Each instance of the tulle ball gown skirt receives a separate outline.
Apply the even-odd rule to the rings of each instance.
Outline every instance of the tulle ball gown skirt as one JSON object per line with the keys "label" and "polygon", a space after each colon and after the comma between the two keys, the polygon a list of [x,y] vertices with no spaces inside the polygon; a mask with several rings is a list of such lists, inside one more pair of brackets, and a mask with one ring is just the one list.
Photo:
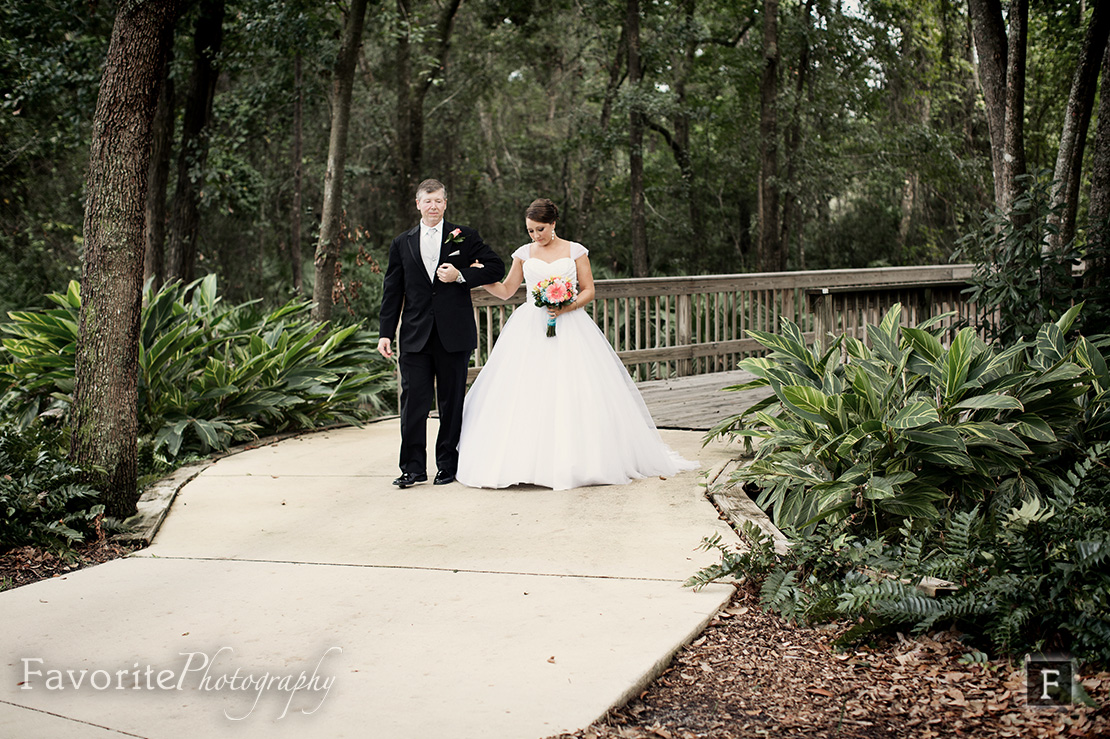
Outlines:
{"label": "tulle ball gown skirt", "polygon": [[487,362],[466,397],[459,452],[458,480],[471,487],[501,488],[516,484],[532,484],[561,490],[590,485],[621,484],[646,476],[670,476],[698,465],[679,456],[664,443],[634,382],[598,327],[584,310],[576,310],[558,317],[555,337],[546,336],[547,312],[527,302],[516,308],[504,327]]}

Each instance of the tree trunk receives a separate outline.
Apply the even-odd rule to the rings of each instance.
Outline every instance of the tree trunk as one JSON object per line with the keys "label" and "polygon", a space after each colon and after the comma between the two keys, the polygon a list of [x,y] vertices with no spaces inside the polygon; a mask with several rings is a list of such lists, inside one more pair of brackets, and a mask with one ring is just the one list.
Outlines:
{"label": "tree trunk", "polygon": [[[166,200],[174,127],[174,86],[172,77],[166,73],[162,82],[153,124],[152,147],[150,158],[146,203],[144,240],[145,244],[144,283],[149,280],[151,288],[156,293],[163,284],[165,276],[164,256],[166,227]],[[172,57],[172,43],[166,63],[167,70]]]}
{"label": "tree trunk", "polygon": [[177,182],[173,205],[173,216],[166,277],[191,282],[195,274],[197,237],[201,185],[208,152],[208,144],[205,130],[209,123],[218,75],[216,60],[222,45],[222,28],[225,8],[224,0],[205,0],[201,6],[196,25],[194,39],[194,66],[189,80],[184,107],[182,134],[177,163]]}
{"label": "tree trunk", "polygon": [[137,380],[147,181],[152,139],[152,125],[175,17],[175,0],[126,0],[119,5],[101,82],[94,119],[86,191],[82,296],[72,412],[72,460],[79,465],[95,468],[94,485],[103,493],[107,514],[124,518],[135,513],[137,498]]}
{"label": "tree trunk", "polygon": [[[978,138],[975,125],[977,118],[977,112],[979,95],[977,91],[983,89],[979,77],[977,55],[974,43],[970,43],[962,46],[964,54],[963,60],[969,73],[966,81],[957,78],[953,81],[961,90],[960,99],[961,103],[959,120],[962,132],[963,150],[969,152],[976,151]],[[965,14],[964,18],[966,37],[973,39],[973,27],[969,16]]]}
{"label": "tree trunk", "polygon": [[1028,0],[1012,0],[1009,12],[1009,37],[1006,85],[1002,173],[1002,187],[996,189],[997,206],[1004,213],[1009,213],[1017,194],[1017,178],[1026,173],[1026,158],[1024,140],[1024,117],[1028,12]]}
{"label": "tree trunk", "polygon": [[[630,123],[629,138],[631,219],[630,223],[633,277],[646,277],[649,273],[646,230],[646,215],[643,186],[643,133],[645,124],[640,102],[634,100],[630,109]],[[639,0],[627,0],[626,30],[628,59],[628,78],[635,97],[642,79],[639,32]]]}
{"label": "tree trunk", "polygon": [[[396,195],[397,231],[409,228],[416,219],[415,189],[423,178],[423,160],[424,104],[427,94],[435,80],[446,67],[450,44],[450,36],[461,0],[448,0],[438,19],[433,37],[438,43],[436,49],[428,54],[431,58],[431,72],[421,79],[414,79],[412,69],[413,50],[408,28],[399,36],[397,58],[397,110],[398,114],[397,127],[399,178]],[[411,0],[398,0],[398,8],[403,23],[410,23]],[[444,173],[440,178],[446,180],[450,173]]]}
{"label": "tree trunk", "polygon": [[[606,135],[611,119],[613,106],[623,78],[622,72],[626,55],[627,29],[622,27],[613,62],[609,69],[609,77],[599,119],[599,133],[603,139]],[[595,150],[587,153],[586,161],[587,165],[584,184],[577,214],[577,234],[579,239],[585,239],[601,170],[600,163],[600,153]]]}
{"label": "tree trunk", "polygon": [[1100,307],[1103,313],[1110,310],[1108,291],[1108,276],[1107,271],[1110,267],[1110,42],[1102,54],[1102,89],[1099,95],[1099,118],[1094,134],[1094,142],[1091,149],[1091,195],[1087,211],[1088,221],[1088,237],[1087,270],[1083,274],[1083,286],[1088,295],[1098,291]]}
{"label": "tree trunk", "polygon": [[1008,45],[1000,0],[967,0],[974,41],[978,57],[978,78],[984,99],[990,140],[996,205],[1012,201],[1012,195],[1004,191],[1005,130],[1007,95],[1007,69]]}
{"label": "tree trunk", "polygon": [[891,261],[896,265],[903,263],[905,256],[905,251],[911,230],[914,212],[916,208],[919,174],[915,171],[909,171],[906,175],[902,186],[899,228],[895,253]]}
{"label": "tree trunk", "polygon": [[691,128],[690,120],[691,112],[687,96],[688,81],[693,70],[700,39],[697,30],[695,14],[695,0],[683,0],[682,7],[685,19],[683,56],[675,80],[675,92],[678,111],[674,117],[675,140],[677,144],[675,155],[682,176],[684,195],[686,199],[694,248],[690,257],[691,271],[696,274],[701,272],[701,258],[706,252],[706,239],[705,234],[706,218],[703,212],[703,198],[698,188],[698,183],[691,152],[690,132]]}
{"label": "tree trunk", "polygon": [[303,81],[302,58],[299,50],[294,57],[293,144],[293,186],[290,231],[289,257],[294,291],[299,296],[303,294],[303,278],[301,236],[302,232],[303,160]]}
{"label": "tree trunk", "polygon": [[332,104],[333,115],[329,144],[329,153],[325,179],[321,226],[314,259],[315,273],[313,319],[320,322],[330,320],[334,302],[333,294],[338,258],[340,234],[342,226],[342,190],[353,83],[358,51],[361,41],[367,0],[352,0],[345,25],[342,45],[337,58],[333,77]]}
{"label": "tree trunk", "polygon": [[1089,251],[1084,278],[1084,287],[1089,289],[1106,285],[1108,264],[1110,256],[1110,44],[1106,45],[1103,56],[1101,75],[1101,90],[1096,130],[1091,157],[1091,183],[1088,213],[1088,237]]}
{"label": "tree trunk", "polygon": [[758,207],[760,215],[759,235],[760,270],[768,272],[785,270],[785,252],[780,241],[779,206],[777,120],[777,84],[779,57],[777,41],[777,20],[778,0],[764,0],[764,65],[761,86],[761,110],[760,133],[761,159],[758,193]]}
{"label": "tree trunk", "polygon": [[[732,231],[732,239],[735,249],[735,253],[741,268],[732,271],[746,272],[758,270],[757,247],[753,250],[753,241],[752,234],[754,222],[750,197],[740,194],[736,206],[736,211],[738,215],[738,228]],[[726,205],[718,191],[718,202],[722,209]]]}
{"label": "tree trunk", "polygon": [[[398,180],[395,190],[395,231],[403,231],[414,219],[414,202],[418,173],[413,170],[412,160],[414,145],[412,141],[413,131],[412,118],[414,114],[411,49],[408,25],[398,35],[398,43],[396,55],[396,75],[397,114],[396,133],[398,152]],[[397,0],[398,11],[403,25],[410,22],[409,0]]]}
{"label": "tree trunk", "polygon": [[1074,240],[1084,148],[1093,107],[1100,65],[1110,32],[1110,11],[1105,1],[1095,4],[1076,68],[1066,109],[1054,174],[1052,205],[1061,209],[1049,219],[1057,226],[1057,232],[1049,236],[1048,249],[1061,253]]}
{"label": "tree trunk", "polygon": [[673,132],[645,116],[647,126],[661,135],[672,152],[681,177],[682,195],[686,203],[690,221],[690,237],[695,247],[686,255],[689,271],[699,273],[700,261],[706,252],[705,223],[702,206],[702,199],[697,191],[696,176],[691,153],[690,138],[690,113],[687,97],[688,80],[692,70],[699,40],[695,24],[695,0],[682,0],[682,9],[685,20],[684,42],[681,55],[674,62],[673,88],[675,95],[675,112],[672,117]]}
{"label": "tree trunk", "polygon": [[[796,228],[800,233],[801,210],[798,206],[797,187],[795,182],[797,162],[801,155],[802,145],[802,134],[801,105],[808,76],[810,49],[808,37],[814,0],[808,0],[801,9],[802,17],[802,35],[795,87],[795,104],[792,119],[785,138],[786,148],[786,169],[783,179],[785,188],[782,194],[782,217],[779,241],[783,257],[783,269],[785,269],[786,256],[790,248],[791,229]],[[799,255],[802,260],[804,251],[799,242]]]}

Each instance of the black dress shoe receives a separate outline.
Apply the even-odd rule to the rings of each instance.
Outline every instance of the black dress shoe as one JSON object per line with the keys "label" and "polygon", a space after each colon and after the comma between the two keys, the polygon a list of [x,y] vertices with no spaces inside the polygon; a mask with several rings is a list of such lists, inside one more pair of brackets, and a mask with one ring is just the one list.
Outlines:
{"label": "black dress shoe", "polygon": [[426,482],[428,478],[426,474],[422,474],[406,472],[399,477],[392,481],[392,484],[403,489],[420,482]]}
{"label": "black dress shoe", "polygon": [[448,484],[455,481],[455,473],[447,473],[442,471],[438,471],[434,479],[433,484],[440,485]]}

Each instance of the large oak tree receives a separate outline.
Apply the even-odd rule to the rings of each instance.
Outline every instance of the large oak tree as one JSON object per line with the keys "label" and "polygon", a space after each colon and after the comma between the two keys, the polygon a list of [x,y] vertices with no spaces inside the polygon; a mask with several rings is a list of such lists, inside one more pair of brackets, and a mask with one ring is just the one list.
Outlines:
{"label": "large oak tree", "polygon": [[118,9],[97,100],[86,185],[82,295],[72,414],[72,457],[76,463],[96,470],[94,481],[103,494],[107,513],[122,518],[134,513],[138,496],[136,484],[137,426],[137,377],[144,250],[144,211],[153,122],[175,11],[176,0],[123,0]]}

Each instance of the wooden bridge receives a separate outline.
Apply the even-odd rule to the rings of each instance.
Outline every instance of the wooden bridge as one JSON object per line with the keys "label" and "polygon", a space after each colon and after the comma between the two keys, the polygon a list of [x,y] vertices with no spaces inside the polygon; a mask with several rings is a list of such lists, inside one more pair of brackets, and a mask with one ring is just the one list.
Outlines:
{"label": "wooden bridge", "polygon": [[[637,382],[658,426],[704,430],[757,401],[764,393],[721,392],[721,388],[746,381],[750,376],[736,369],[739,359],[764,353],[762,346],[745,334],[749,329],[776,332],[783,317],[796,322],[810,341],[830,333],[846,333],[863,339],[865,326],[878,323],[894,302],[903,304],[903,325],[914,325],[930,317],[951,312],[942,324],[951,327],[979,324],[984,312],[962,294],[974,269],[973,265],[955,265],[606,280],[596,281],[596,298],[587,308]],[[472,294],[480,337],[470,377],[476,377],[514,306],[527,299],[523,286],[513,298],[504,302],[479,289]]]}

